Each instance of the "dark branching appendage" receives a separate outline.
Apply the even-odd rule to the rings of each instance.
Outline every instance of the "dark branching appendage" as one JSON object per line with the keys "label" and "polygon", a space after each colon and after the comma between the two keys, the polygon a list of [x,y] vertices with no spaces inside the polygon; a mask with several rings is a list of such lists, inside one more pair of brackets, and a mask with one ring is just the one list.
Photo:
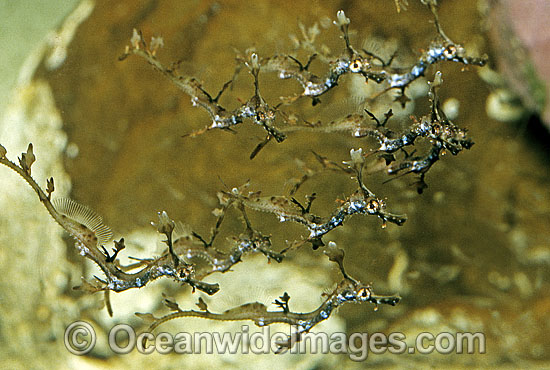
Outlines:
{"label": "dark branching appendage", "polygon": [[293,243],[294,247],[309,242],[316,248],[323,245],[321,238],[335,228],[342,225],[347,217],[355,214],[374,215],[382,219],[384,228],[387,221],[400,225],[405,222],[407,217],[386,212],[385,202],[377,197],[363,186],[349,197],[327,217],[323,217],[312,214],[309,210],[299,206],[290,198],[283,196],[274,196],[262,197],[260,192],[246,192],[247,186],[235,188],[230,192],[221,192],[222,196],[226,197],[227,201],[233,201],[240,202],[245,207],[253,210],[271,213],[277,216],[281,222],[292,221],[304,226],[309,230],[309,235],[306,239]]}
{"label": "dark branching appendage", "polygon": [[[280,310],[269,311],[265,305],[259,302],[247,303],[237,307],[229,309],[221,313],[215,313],[208,311],[207,306],[201,298],[198,304],[200,311],[194,310],[181,310],[175,302],[165,299],[165,305],[173,312],[158,318],[151,314],[136,313],[136,315],[151,323],[146,332],[151,332],[164,323],[174,319],[188,317],[198,317],[212,320],[225,321],[234,321],[249,320],[254,322],[257,326],[261,327],[277,323],[289,324],[296,328],[296,332],[289,336],[286,341],[277,344],[280,352],[292,347],[296,343],[300,341],[302,334],[309,332],[314,326],[327,319],[339,307],[347,303],[359,303],[368,302],[374,304],[376,311],[381,304],[395,306],[401,299],[398,295],[386,296],[379,296],[374,293],[371,286],[362,284],[345,273],[343,265],[343,250],[337,248],[335,244],[331,243],[330,250],[328,254],[330,260],[338,263],[344,278],[330,294],[324,294],[325,298],[322,304],[315,310],[305,313],[294,312],[290,310],[289,305],[290,296],[286,292],[273,302]],[[147,340],[145,335],[143,346]]]}
{"label": "dark branching appendage", "polygon": [[[282,142],[287,136],[276,129],[274,123],[276,116],[277,108],[269,106],[262,97],[259,90],[259,83],[258,79],[261,66],[257,53],[251,53],[243,59],[254,79],[254,95],[241,106],[232,111],[228,111],[218,103],[220,96],[230,83],[226,83],[218,95],[214,98],[203,88],[199,81],[192,77],[181,76],[174,70],[163,66],[157,58],[156,53],[161,44],[157,41],[153,43],[148,47],[140,32],[135,30],[130,44],[119,60],[123,60],[129,55],[134,54],[144,58],[158,71],[167,77],[185,93],[191,97],[192,104],[201,107],[206,110],[212,119],[212,123],[201,130],[189,135],[195,136],[212,129],[228,129],[243,122],[243,119],[249,118],[256,124],[264,128],[270,138],[274,138],[278,142]],[[153,38],[154,42],[159,38]]]}
{"label": "dark branching appendage", "polygon": [[276,300],[276,305],[282,310],[269,311],[265,305],[259,302],[249,303],[218,313],[211,312],[207,310],[182,310],[176,305],[168,305],[174,312],[158,318],[151,314],[135,313],[141,318],[152,323],[146,331],[151,332],[163,323],[174,319],[188,317],[197,317],[220,321],[238,321],[249,320],[261,327],[277,323],[290,324],[298,330],[284,342],[278,344],[280,350],[291,347],[300,340],[301,335],[308,332],[317,324],[329,318],[336,309],[346,303],[359,303],[368,302],[375,305],[375,309],[382,304],[394,306],[402,299],[397,295],[391,296],[379,296],[372,291],[372,287],[351,279],[343,279],[316,310],[305,313],[293,312],[288,309],[288,301],[282,302]]}
{"label": "dark branching appendage", "polygon": [[[125,248],[123,239],[115,243],[114,254],[110,255],[104,246],[113,237],[110,229],[102,223],[102,219],[90,209],[66,198],[59,198],[51,201],[51,195],[54,190],[52,177],[47,182],[47,195],[31,176],[31,166],[35,160],[32,144],[29,144],[28,152],[22,154],[18,165],[9,160],[6,156],[6,150],[2,146],[0,150],[0,163],[10,168],[19,174],[31,187],[37,194],[40,200],[54,220],[70,234],[75,240],[75,245],[81,255],[95,262],[105,275],[105,279],[96,278],[94,282],[84,282],[81,288],[87,291],[93,292],[105,290],[112,290],[118,292],[133,288],[141,288],[151,281],[163,276],[171,277],[177,282],[190,285],[209,294],[213,294],[220,289],[217,284],[208,284],[197,280],[194,276],[193,267],[171,251],[157,258],[146,260],[139,264],[140,270],[135,273],[127,273],[128,269],[120,266],[117,259],[118,253]],[[166,235],[172,235],[165,224],[169,223],[166,213],[159,214],[158,231]]]}
{"label": "dark branching appendage", "polygon": [[[314,131],[324,133],[347,131],[357,138],[373,138],[378,142],[379,146],[371,151],[368,156],[378,155],[378,159],[384,159],[385,165],[381,167],[390,175],[405,174],[413,173],[420,175],[417,184],[417,189],[420,194],[427,185],[424,180],[425,175],[434,163],[438,161],[446,151],[456,156],[464,149],[470,149],[474,143],[467,135],[467,131],[458,127],[448,119],[441,108],[437,91],[442,82],[441,72],[437,72],[430,86],[431,112],[419,119],[413,118],[413,123],[405,132],[399,133],[391,131],[386,125],[392,115],[391,110],[386,113],[382,122],[370,112],[364,111],[372,122],[366,122],[367,116],[360,114],[350,115],[343,119],[332,122],[327,125],[320,124],[312,125],[296,125],[282,129],[283,132],[300,131]],[[315,153],[317,159],[323,165],[323,169],[330,169],[343,172],[356,174],[357,180],[361,179],[365,157],[362,153],[352,150],[352,158],[356,157],[355,162],[343,162],[350,164],[349,170],[342,168],[336,163]],[[415,144],[420,140],[430,143],[430,150],[423,156],[412,156],[404,149]],[[296,182],[292,194],[313,175],[309,174]],[[360,187],[365,195],[371,195],[359,180]],[[394,222],[390,218],[386,221]]]}
{"label": "dark branching appendage", "polygon": [[[276,72],[281,79],[294,79],[299,82],[303,89],[302,94],[281,99],[288,104],[303,96],[312,98],[314,105],[320,102],[319,96],[336,87],[341,76],[349,73],[362,75],[366,81],[370,80],[388,85],[384,92],[397,88],[401,95],[397,98],[404,104],[408,99],[405,95],[405,89],[415,80],[425,75],[427,68],[437,62],[448,61],[469,65],[482,66],[486,64],[487,57],[480,58],[467,56],[464,47],[453,42],[445,35],[440,26],[435,6],[427,4],[434,15],[438,36],[407,72],[401,72],[403,68],[395,69],[390,66],[392,58],[387,62],[367,51],[357,51],[350,43],[348,30],[350,21],[341,10],[337,14],[337,20],[333,22],[341,30],[346,47],[341,55],[332,59],[328,64],[329,72],[323,77],[316,76],[307,69],[317,54],[313,54],[305,66],[291,55],[282,54],[262,59],[253,51],[246,56],[238,56],[238,60],[246,66],[254,78],[254,95],[240,106],[230,112],[218,103],[219,97],[230,83],[226,84],[214,99],[195,78],[180,75],[173,69],[165,67],[156,57],[159,47],[163,45],[162,39],[153,37],[149,47],[145,41],[141,33],[135,30],[130,44],[119,59],[123,60],[132,55],[137,55],[143,58],[157,70],[166,76],[185,93],[191,97],[192,104],[206,109],[213,122],[201,130],[194,132],[189,136],[195,136],[216,128],[229,129],[248,118],[265,129],[267,138],[257,146],[251,155],[252,159],[273,138],[278,142],[283,142],[290,130],[277,129],[274,124],[278,115],[283,124],[289,123],[284,112],[278,109],[280,105],[270,107],[261,96],[259,89],[259,71]],[[341,128],[354,123],[356,116],[349,116],[341,122],[333,126]]]}

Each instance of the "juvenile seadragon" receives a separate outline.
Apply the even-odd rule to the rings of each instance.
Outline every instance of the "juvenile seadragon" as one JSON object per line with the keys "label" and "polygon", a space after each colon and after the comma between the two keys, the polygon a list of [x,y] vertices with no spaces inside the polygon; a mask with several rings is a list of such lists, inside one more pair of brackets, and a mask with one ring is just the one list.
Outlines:
{"label": "juvenile seadragon", "polygon": [[99,283],[89,283],[85,282],[83,288],[91,292],[102,291],[111,291],[120,292],[132,288],[139,288],[144,286],[149,282],[163,276],[169,276],[178,282],[188,284],[209,294],[213,294],[219,290],[218,284],[209,284],[195,280],[193,266],[187,263],[174,254],[166,253],[155,259],[147,260],[144,267],[136,273],[129,273],[123,270],[116,259],[118,252],[124,248],[124,239],[115,242],[114,254],[110,256],[104,246],[112,239],[113,234],[110,228],[103,223],[102,218],[89,208],[74,201],[66,198],[50,199],[55,188],[53,178],[48,179],[46,193],[31,176],[31,167],[35,160],[32,143],[28,145],[27,152],[22,154],[18,165],[6,157],[7,150],[0,144],[0,163],[8,167],[20,175],[38,195],[39,199],[54,220],[75,239],[75,246],[81,255],[94,261],[104,273],[106,280],[96,278]]}

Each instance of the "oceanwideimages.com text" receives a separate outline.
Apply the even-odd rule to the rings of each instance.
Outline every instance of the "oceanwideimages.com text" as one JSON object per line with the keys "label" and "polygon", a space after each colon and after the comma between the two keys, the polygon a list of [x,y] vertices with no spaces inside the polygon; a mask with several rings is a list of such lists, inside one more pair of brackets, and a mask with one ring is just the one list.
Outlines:
{"label": "oceanwideimages.com text", "polygon": [[[181,354],[221,354],[226,353],[259,354],[278,353],[347,354],[352,361],[365,361],[370,354],[379,355],[387,353],[396,354],[429,354],[433,353],[446,354],[482,354],[486,352],[485,336],[482,332],[470,333],[454,333],[444,332],[438,333],[422,332],[410,341],[403,332],[393,332],[388,334],[379,332],[369,333],[317,332],[303,333],[299,335],[280,332],[271,333],[270,328],[265,327],[258,331],[251,332],[248,325],[243,325],[239,332],[188,332],[170,333],[166,332],[154,333],[145,332],[137,334],[131,326],[119,323],[108,332],[108,345],[114,353],[125,354],[135,351],[145,354],[157,353],[164,354],[174,353]],[[65,332],[65,345],[70,352],[77,355],[88,354],[94,347],[97,339],[95,331],[88,322],[79,321],[70,325]]]}

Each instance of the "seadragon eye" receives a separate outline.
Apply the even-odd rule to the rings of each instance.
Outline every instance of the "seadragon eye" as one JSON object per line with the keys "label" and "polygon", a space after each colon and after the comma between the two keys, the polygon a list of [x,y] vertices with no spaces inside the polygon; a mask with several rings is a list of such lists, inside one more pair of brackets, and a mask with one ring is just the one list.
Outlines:
{"label": "seadragon eye", "polygon": [[380,204],[377,200],[373,199],[368,203],[367,207],[367,211],[370,213],[376,213],[380,208]]}
{"label": "seadragon eye", "polygon": [[350,71],[353,73],[357,73],[361,71],[362,67],[363,64],[361,60],[357,59],[353,61],[350,66]]}
{"label": "seadragon eye", "polygon": [[365,287],[363,288],[361,288],[357,293],[358,298],[363,299],[361,300],[365,300],[369,298],[370,298],[371,293],[369,289]]}
{"label": "seadragon eye", "polygon": [[456,56],[457,51],[457,47],[454,45],[448,45],[443,52],[445,57],[448,58],[452,58]]}

